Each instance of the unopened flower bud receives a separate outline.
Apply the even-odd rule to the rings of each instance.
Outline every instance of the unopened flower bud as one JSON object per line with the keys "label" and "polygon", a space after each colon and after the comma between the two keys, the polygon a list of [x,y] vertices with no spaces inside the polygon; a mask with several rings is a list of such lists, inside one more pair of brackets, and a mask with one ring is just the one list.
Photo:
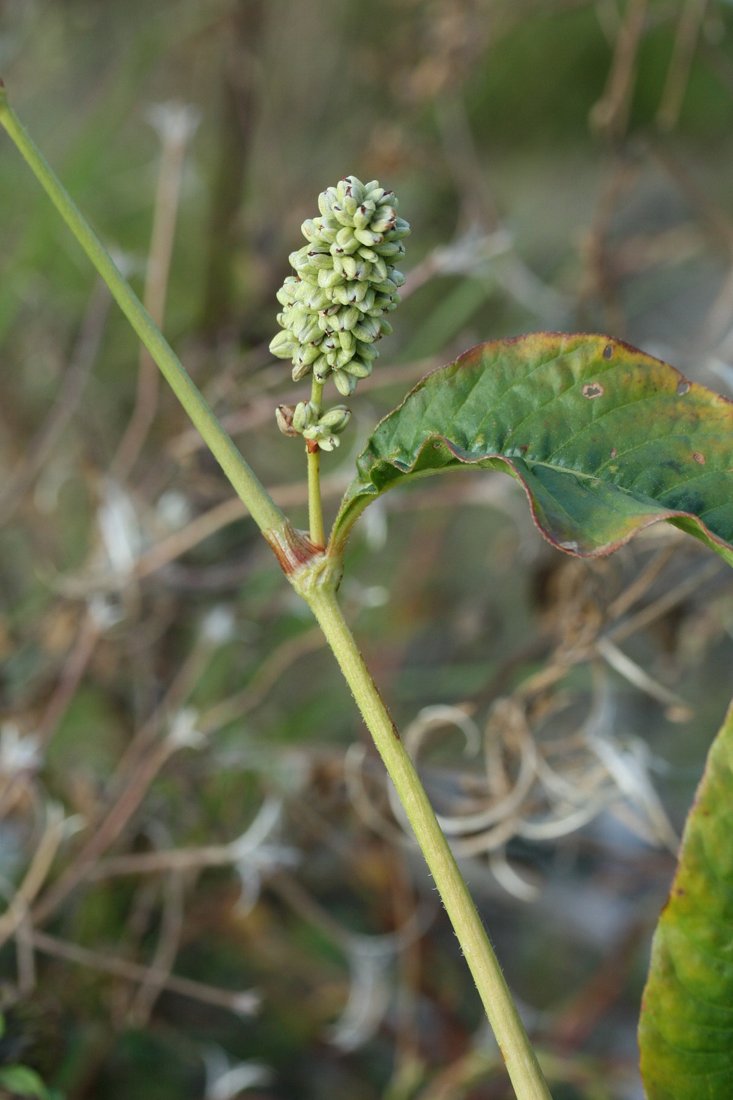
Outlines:
{"label": "unopened flower bud", "polygon": [[292,406],[282,404],[277,407],[275,413],[277,426],[281,433],[287,436],[296,436],[300,433],[294,428],[293,421],[294,410]]}
{"label": "unopened flower bud", "polygon": [[295,347],[296,343],[291,333],[286,330],[282,330],[271,341],[269,347],[270,353],[279,358],[290,358]]}
{"label": "unopened flower bud", "polygon": [[334,383],[338,391],[344,396],[348,397],[354,392],[357,383],[357,379],[343,370],[339,370],[333,373],[333,377]]}
{"label": "unopened flower bud", "polygon": [[292,423],[294,430],[298,433],[303,434],[305,430],[313,426],[317,421],[317,412],[311,402],[300,402],[295,407],[292,418]]}
{"label": "unopened flower bud", "polygon": [[345,405],[339,405],[333,407],[322,414],[318,421],[319,425],[339,435],[346,428],[351,416],[351,412]]}

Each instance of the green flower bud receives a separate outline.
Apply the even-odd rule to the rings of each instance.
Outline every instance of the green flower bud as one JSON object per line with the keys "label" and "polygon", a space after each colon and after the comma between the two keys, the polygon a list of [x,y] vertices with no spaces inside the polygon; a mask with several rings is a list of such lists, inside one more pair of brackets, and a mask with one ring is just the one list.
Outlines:
{"label": "green flower bud", "polygon": [[291,357],[297,345],[291,333],[286,330],[282,330],[271,341],[269,347],[270,352],[276,357],[286,359]]}
{"label": "green flower bud", "polygon": [[343,276],[338,272],[334,270],[330,270],[324,268],[318,271],[318,286],[324,289],[331,289],[343,281]]}
{"label": "green flower bud", "polygon": [[344,396],[350,396],[355,390],[357,382],[356,378],[342,370],[333,373],[333,381],[338,391]]}
{"label": "green flower bud", "polygon": [[353,329],[353,335],[362,342],[370,342],[378,338],[380,334],[379,322],[374,318],[368,316],[363,318],[361,322],[355,325]]}
{"label": "green flower bud", "polygon": [[387,260],[397,257],[402,257],[405,253],[405,249],[403,244],[399,241],[395,242],[389,241],[384,241],[380,244],[374,247],[377,254]]}
{"label": "green flower bud", "polygon": [[311,343],[299,347],[293,358],[294,365],[303,366],[307,368],[311,366],[319,356],[321,352],[320,346],[315,343]]}
{"label": "green flower bud", "polygon": [[354,306],[351,306],[339,311],[338,317],[341,330],[346,331],[351,331],[358,322],[360,318],[360,310]]}
{"label": "green flower bud", "polygon": [[[390,207],[382,207],[378,216],[371,221],[370,225],[370,229],[373,234],[382,235],[394,228],[397,220],[396,211]],[[381,243],[376,241],[372,243]]]}
{"label": "green flower bud", "polygon": [[356,279],[357,269],[357,260],[351,255],[342,257],[340,264],[342,270],[345,277],[351,280]]}
{"label": "green flower bud", "polygon": [[316,271],[325,268],[331,267],[331,256],[329,251],[322,251],[312,250],[307,253],[306,262],[304,265],[307,269]]}
{"label": "green flower bud", "polygon": [[341,226],[351,226],[351,217],[340,201],[334,201],[331,208],[332,215]]}
{"label": "green flower bud", "polygon": [[317,423],[318,418],[316,409],[311,402],[299,402],[294,408],[292,416],[292,427],[296,433],[303,434],[308,429]]}
{"label": "green flower bud", "polygon": [[356,176],[346,176],[341,182],[344,186],[344,193],[349,196],[354,198],[358,204],[362,201],[365,195],[365,186]]}
{"label": "green flower bud", "polygon": [[351,411],[345,406],[339,405],[333,407],[322,414],[318,421],[319,425],[339,435],[346,428],[351,416]]}
{"label": "green flower bud", "polygon": [[372,373],[372,366],[371,362],[363,362],[356,358],[352,358],[344,370],[355,379],[359,379],[367,377]]}
{"label": "green flower bud", "polygon": [[346,367],[352,358],[355,346],[355,342],[352,337],[352,345],[347,348],[341,347],[336,351],[335,360],[333,365],[335,369],[341,369]]}
{"label": "green flower bud", "polygon": [[284,306],[292,305],[295,299],[299,282],[294,276],[288,276],[283,285],[276,295],[279,302]]}
{"label": "green flower bud", "polygon": [[299,341],[304,344],[309,344],[318,339],[320,339],[321,333],[317,318],[311,316],[306,325],[302,326],[298,334]]}
{"label": "green flower bud", "polygon": [[313,219],[308,219],[301,224],[301,231],[303,235],[309,242],[313,242],[319,237],[320,227],[317,220]]}
{"label": "green flower bud", "polygon": [[353,219],[353,224],[354,230],[362,230],[368,227],[370,219],[370,212],[363,204],[355,212]]}
{"label": "green flower bud", "polygon": [[338,436],[322,432],[318,432],[317,436],[312,436],[312,438],[316,438],[316,440],[320,449],[326,451],[332,451],[340,445],[340,441]]}
{"label": "green flower bud", "polygon": [[302,298],[303,304],[312,312],[320,311],[329,304],[329,299],[325,292],[319,287],[306,284]]}
{"label": "green flower bud", "polygon": [[409,223],[398,216],[395,225],[389,232],[389,241],[395,241],[400,240],[407,236],[411,231]]}
{"label": "green flower bud", "polygon": [[382,239],[382,235],[369,229],[354,229],[354,235],[358,241],[364,245],[369,246],[381,243]]}
{"label": "green flower bud", "polygon": [[365,193],[368,200],[376,204],[380,202],[380,201],[386,193],[385,189],[381,188],[377,180],[373,180],[365,185]]}

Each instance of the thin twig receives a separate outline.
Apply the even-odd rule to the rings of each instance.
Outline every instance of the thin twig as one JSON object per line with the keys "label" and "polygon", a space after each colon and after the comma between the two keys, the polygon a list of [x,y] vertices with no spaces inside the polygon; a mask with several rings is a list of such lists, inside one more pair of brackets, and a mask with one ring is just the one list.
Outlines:
{"label": "thin twig", "polygon": [[117,801],[97,827],[70,864],[45,895],[41,897],[33,912],[34,923],[41,924],[51,916],[74,890],[88,875],[91,869],[119,836],[143,800],[151,783],[163,765],[176,750],[177,745],[167,738],[153,747],[142,761]]}
{"label": "thin twig", "polygon": [[36,732],[39,739],[43,744],[48,744],[73,700],[96,649],[100,636],[100,624],[88,607],[84,612],[80,626],[70,652],[62,669],[56,686],[37,725]]}
{"label": "thin twig", "polygon": [[593,124],[601,131],[615,137],[622,136],[626,128],[633,94],[634,82],[639,50],[646,19],[648,0],[629,0],[617,38],[613,59],[607,83],[601,98],[594,107],[591,114]]}
{"label": "thin twig", "polygon": [[247,686],[240,692],[214,705],[200,715],[199,724],[202,732],[209,735],[231,722],[237,720],[257,707],[291,665],[307,654],[317,651],[325,646],[325,641],[319,628],[312,628],[294,638],[285,641],[259,665]]}
{"label": "thin twig", "polygon": [[706,582],[719,573],[723,567],[718,558],[706,562],[697,569],[693,570],[689,577],[674,586],[650,604],[629,618],[610,627],[604,636],[618,643],[642,629],[646,627],[683,601]]}
{"label": "thin twig", "polygon": [[680,15],[678,22],[673,51],[657,115],[657,123],[662,130],[671,130],[677,124],[688,83],[696,46],[704,18],[708,0],[687,0]]}
{"label": "thin twig", "polygon": [[231,991],[164,972],[158,972],[153,968],[125,960],[112,955],[91,950],[39,931],[33,931],[32,942],[35,949],[50,956],[90,968],[137,984],[152,980],[161,980],[161,987],[170,992],[185,996],[203,1003],[227,1009],[239,1015],[251,1015],[257,1011],[260,999],[254,991]]}
{"label": "thin twig", "polygon": [[0,497],[0,522],[5,522],[46,465],[56,445],[77,408],[98,353],[107,320],[111,299],[102,280],[97,280],[92,291],[61,386],[46,420],[36,434],[24,446],[24,462],[16,470],[7,473]]}
{"label": "thin twig", "polygon": [[157,943],[146,977],[136,992],[130,1007],[130,1016],[136,1027],[145,1027],[156,1001],[170,976],[178,953],[183,925],[184,891],[181,873],[173,871],[166,877],[161,925]]}
{"label": "thin twig", "polygon": [[[159,327],[163,328],[171,262],[174,243],[185,154],[192,127],[174,121],[158,127],[162,141],[161,155],[143,302],[150,315]],[[160,374],[152,357],[145,346],[140,346],[136,399],[132,414],[111,465],[110,474],[122,483],[128,477],[138,458],[156,415],[160,383]],[[161,110],[177,110],[169,105],[164,105]],[[179,106],[178,111],[182,113],[186,109]]]}
{"label": "thin twig", "polygon": [[49,814],[49,820],[23,879],[9,903],[8,908],[0,919],[0,947],[16,932],[20,925],[27,917],[29,907],[44,884],[64,834],[65,822],[62,812],[58,809]]}

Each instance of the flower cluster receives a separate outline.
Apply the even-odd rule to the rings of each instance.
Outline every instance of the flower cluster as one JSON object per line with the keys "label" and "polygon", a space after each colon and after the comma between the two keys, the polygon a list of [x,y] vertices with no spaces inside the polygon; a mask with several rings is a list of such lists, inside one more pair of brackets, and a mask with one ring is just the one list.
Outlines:
{"label": "flower cluster", "polygon": [[359,379],[370,375],[377,353],[373,343],[392,329],[384,315],[397,307],[398,291],[405,278],[393,265],[404,253],[403,239],[411,231],[408,223],[397,215],[397,198],[374,181],[365,184],[351,175],[319,195],[320,216],[303,222],[302,231],[308,243],[288,258],[296,274],[287,278],[277,296],[283,308],[277,319],[282,329],[269,345],[273,355],[293,362],[292,378],[297,381],[312,372],[316,382],[323,383],[331,376],[339,392],[346,397],[353,392]]}
{"label": "flower cluster", "polygon": [[340,442],[339,436],[346,426],[351,416],[350,410],[346,406],[336,405],[322,413],[312,402],[300,402],[294,407],[283,405],[278,406],[276,413],[277,424],[283,434],[294,436],[300,435],[308,441],[316,443],[321,450],[331,451],[338,447]]}

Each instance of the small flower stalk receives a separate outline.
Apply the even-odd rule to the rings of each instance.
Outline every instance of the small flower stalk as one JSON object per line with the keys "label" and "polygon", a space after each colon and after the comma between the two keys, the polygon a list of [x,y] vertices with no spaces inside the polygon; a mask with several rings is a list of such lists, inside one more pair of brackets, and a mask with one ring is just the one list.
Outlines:
{"label": "small flower stalk", "polygon": [[320,389],[330,378],[341,396],[350,397],[360,379],[369,376],[378,353],[374,342],[392,331],[386,315],[398,305],[398,290],[405,278],[395,265],[405,252],[403,240],[410,232],[409,224],[397,214],[397,198],[374,181],[365,184],[350,175],[318,196],[320,216],[304,221],[302,231],[307,243],[288,257],[295,274],[287,277],[277,296],[283,308],[277,317],[281,330],[270,343],[271,354],[291,361],[294,382],[312,374],[315,399],[288,410],[282,405],[278,411],[278,425],[285,434],[301,435],[322,450],[334,450],[349,418],[349,410],[340,405],[323,412],[320,408]]}

